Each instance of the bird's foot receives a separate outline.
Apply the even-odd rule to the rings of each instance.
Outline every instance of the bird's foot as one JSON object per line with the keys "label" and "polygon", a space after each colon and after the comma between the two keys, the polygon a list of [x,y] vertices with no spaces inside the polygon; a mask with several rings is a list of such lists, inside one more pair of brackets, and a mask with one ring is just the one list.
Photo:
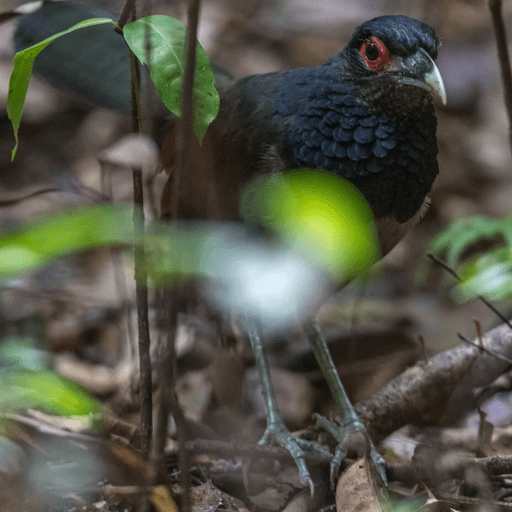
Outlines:
{"label": "bird's foot", "polygon": [[385,484],[387,485],[387,480],[385,468],[385,461],[377,451],[369,438],[364,424],[358,419],[351,422],[345,425],[338,425],[322,416],[316,415],[317,426],[322,428],[329,432],[338,442],[335,452],[330,464],[330,483],[333,490],[335,487],[335,482],[339,473],[341,463],[350,451],[356,452],[359,458],[369,453],[377,469]]}
{"label": "bird's foot", "polygon": [[330,455],[330,452],[313,441],[304,440],[295,436],[290,433],[282,421],[277,421],[269,423],[259,443],[262,444],[279,446],[286,449],[292,456],[297,466],[301,483],[309,488],[312,497],[314,493],[314,487],[313,482],[305,461],[306,454],[317,451]]}

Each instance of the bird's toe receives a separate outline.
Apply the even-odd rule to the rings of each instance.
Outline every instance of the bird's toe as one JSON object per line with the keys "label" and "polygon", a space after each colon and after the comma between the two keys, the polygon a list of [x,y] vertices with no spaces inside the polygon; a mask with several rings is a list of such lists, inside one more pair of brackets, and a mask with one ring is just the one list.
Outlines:
{"label": "bird's toe", "polygon": [[299,472],[299,477],[302,484],[310,489],[312,497],[314,493],[314,487],[310,472],[307,467],[305,458],[308,453],[316,452],[320,452],[330,456],[330,452],[326,449],[314,442],[299,438],[291,434],[282,422],[275,422],[268,425],[259,443],[260,444],[279,446],[285,449],[290,453],[294,460]]}
{"label": "bird's toe", "polygon": [[375,464],[377,469],[385,484],[387,484],[386,469],[385,461],[377,451],[370,439],[363,423],[358,420],[345,425],[339,425],[331,421],[320,415],[316,415],[317,426],[321,427],[330,433],[338,442],[335,452],[330,464],[330,477],[331,487],[334,489],[342,461],[346,458],[348,454],[353,453],[359,458],[369,454]]}

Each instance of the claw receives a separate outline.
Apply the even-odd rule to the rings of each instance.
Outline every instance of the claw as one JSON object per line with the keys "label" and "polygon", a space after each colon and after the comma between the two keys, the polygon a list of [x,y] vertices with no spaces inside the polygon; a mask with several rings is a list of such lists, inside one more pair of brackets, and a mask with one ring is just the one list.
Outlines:
{"label": "claw", "polygon": [[283,423],[277,422],[268,425],[259,443],[260,444],[270,444],[280,446],[286,449],[292,456],[298,469],[300,482],[306,487],[309,487],[312,499],[314,496],[314,484],[306,464],[305,459],[307,453],[317,451],[325,453],[330,455],[330,452],[313,441],[310,441],[293,436],[287,429]]}
{"label": "claw", "polygon": [[330,481],[331,487],[334,491],[341,463],[347,455],[349,448],[354,448],[359,457],[361,457],[369,452],[383,481],[387,486],[387,479],[385,470],[386,466],[384,460],[376,450],[368,436],[364,425],[359,421],[353,421],[345,426],[340,426],[319,415],[315,415],[317,426],[322,428],[329,432],[338,442],[335,452],[330,464]]}

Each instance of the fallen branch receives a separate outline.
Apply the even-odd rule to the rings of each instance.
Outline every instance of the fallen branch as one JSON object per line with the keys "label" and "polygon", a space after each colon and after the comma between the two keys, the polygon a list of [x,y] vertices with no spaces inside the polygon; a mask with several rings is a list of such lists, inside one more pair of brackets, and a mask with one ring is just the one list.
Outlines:
{"label": "fallen branch", "polygon": [[[370,398],[357,404],[355,408],[360,418],[365,424],[372,439],[380,439],[409,423],[418,425],[435,424],[448,425],[459,419],[477,406],[474,390],[489,385],[509,366],[507,362],[474,346],[465,344],[432,357],[429,363],[420,362],[407,370]],[[487,350],[512,358],[512,331],[505,323],[485,334],[483,340]]]}

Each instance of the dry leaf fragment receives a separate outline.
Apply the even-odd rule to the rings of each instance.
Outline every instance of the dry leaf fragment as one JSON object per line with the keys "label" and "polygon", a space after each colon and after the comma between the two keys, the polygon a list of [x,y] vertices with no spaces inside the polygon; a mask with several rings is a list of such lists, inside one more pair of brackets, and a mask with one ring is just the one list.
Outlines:
{"label": "dry leaf fragment", "polygon": [[378,472],[372,459],[367,455],[352,464],[341,474],[337,484],[336,493],[336,511],[341,512],[390,512],[392,509],[388,496],[387,489]]}

